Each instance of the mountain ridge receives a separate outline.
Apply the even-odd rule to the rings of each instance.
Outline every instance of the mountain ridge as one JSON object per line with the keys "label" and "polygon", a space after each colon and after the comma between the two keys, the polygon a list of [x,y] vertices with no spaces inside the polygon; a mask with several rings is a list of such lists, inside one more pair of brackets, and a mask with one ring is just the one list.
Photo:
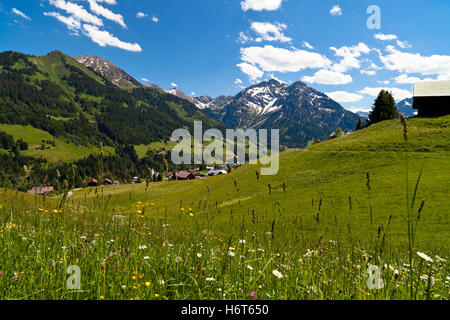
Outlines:
{"label": "mountain ridge", "polygon": [[[208,96],[196,97],[189,97],[189,100],[205,113],[231,127],[262,129],[280,129],[282,143],[290,147],[305,147],[309,141],[317,139],[325,140],[339,127],[344,130],[354,130],[359,116],[345,109],[339,104],[324,94],[299,81],[289,85],[274,79],[250,86],[231,97],[221,96],[214,99]],[[178,89],[171,92],[180,97],[182,91]]]}
{"label": "mountain ridge", "polygon": [[74,57],[75,60],[80,63],[100,74],[114,84],[120,87],[131,88],[141,87],[142,85],[140,82],[120,68],[115,65],[108,60],[94,55],[84,55],[82,56]]}

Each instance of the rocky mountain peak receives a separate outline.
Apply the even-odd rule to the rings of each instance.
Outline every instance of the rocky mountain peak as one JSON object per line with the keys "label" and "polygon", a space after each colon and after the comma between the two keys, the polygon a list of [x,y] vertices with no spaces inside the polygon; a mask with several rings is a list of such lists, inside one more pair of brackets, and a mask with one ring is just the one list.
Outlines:
{"label": "rocky mountain peak", "polygon": [[115,65],[106,59],[93,55],[85,55],[73,58],[80,63],[92,69],[96,72],[100,74],[114,84],[119,87],[124,87],[131,88],[143,86],[137,80]]}

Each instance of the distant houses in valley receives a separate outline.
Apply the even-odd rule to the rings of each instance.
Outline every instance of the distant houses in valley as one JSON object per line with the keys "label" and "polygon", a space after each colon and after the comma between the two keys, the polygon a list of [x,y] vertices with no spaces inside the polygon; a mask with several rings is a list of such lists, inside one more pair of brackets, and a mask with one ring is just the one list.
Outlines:
{"label": "distant houses in valley", "polygon": [[450,81],[428,81],[426,82],[419,82],[414,84],[414,90],[413,109],[418,110],[418,117],[438,117],[448,115],[450,115]]}
{"label": "distant houses in valley", "polygon": [[194,169],[190,169],[174,173],[175,172],[169,172],[168,177],[169,180],[181,180],[179,181],[188,180],[201,179],[220,175],[224,175],[228,174],[230,169],[236,167],[233,165],[220,165],[215,167],[211,166],[204,167],[206,170]]}

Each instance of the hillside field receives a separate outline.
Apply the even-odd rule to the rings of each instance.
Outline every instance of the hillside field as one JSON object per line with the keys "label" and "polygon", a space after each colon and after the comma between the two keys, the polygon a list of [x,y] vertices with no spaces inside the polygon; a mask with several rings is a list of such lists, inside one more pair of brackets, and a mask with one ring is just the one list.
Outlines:
{"label": "hillside field", "polygon": [[[0,235],[0,284],[0,295],[6,299],[319,299],[448,299],[450,295],[449,251],[450,203],[450,117],[435,119],[408,119],[409,141],[403,141],[403,129],[399,120],[385,121],[346,137],[314,145],[304,150],[290,149],[280,154],[280,172],[274,176],[257,176],[258,166],[245,165],[229,174],[203,180],[115,186],[75,190],[74,195],[42,198],[4,190],[0,194],[0,218],[3,224]],[[81,271],[81,289],[76,291],[67,290],[67,266],[78,265]],[[373,272],[374,268],[379,268],[380,276]]]}
{"label": "hillside field", "polygon": [[[3,131],[12,136],[16,140],[21,139],[29,144],[29,149],[22,152],[22,155],[45,159],[52,162],[61,161],[75,161],[88,156],[91,154],[97,154],[100,152],[98,147],[91,145],[87,146],[70,143],[64,138],[56,138],[56,139],[47,132],[30,126],[0,124],[0,131]],[[55,142],[55,147],[48,150],[35,150],[34,146],[41,146],[42,140]],[[107,146],[105,148],[105,152],[114,153],[114,148]],[[49,145],[46,142],[45,145]]]}

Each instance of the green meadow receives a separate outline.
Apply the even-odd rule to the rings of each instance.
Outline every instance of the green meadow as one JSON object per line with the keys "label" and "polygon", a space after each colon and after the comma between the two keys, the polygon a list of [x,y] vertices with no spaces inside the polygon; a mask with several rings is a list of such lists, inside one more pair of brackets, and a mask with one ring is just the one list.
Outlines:
{"label": "green meadow", "polygon": [[[29,144],[29,149],[22,152],[22,155],[45,159],[52,162],[63,161],[75,161],[96,153],[100,153],[98,147],[90,145],[88,146],[78,144],[78,145],[71,143],[65,139],[61,138],[54,138],[50,133],[30,126],[0,124],[0,130],[5,132],[13,136],[14,140],[21,139]],[[35,150],[34,147],[42,145],[42,140],[47,141],[55,141],[55,148],[47,143],[43,144],[53,147],[50,149],[42,150]],[[111,147],[105,147],[105,152],[114,153],[114,149]]]}
{"label": "green meadow", "polygon": [[[6,190],[0,191],[0,298],[5,299],[233,299],[314,299],[371,300],[424,299],[448,300],[450,295],[449,249],[450,239],[450,199],[450,117],[435,119],[408,119],[408,142],[403,139],[403,127],[399,120],[382,122],[348,136],[314,145],[306,149],[290,149],[280,154],[280,170],[275,176],[259,176],[259,166],[246,165],[234,170],[230,174],[202,180],[114,186],[83,189],[53,197],[37,197]],[[80,272],[79,285],[75,290],[66,284],[74,279],[68,271],[68,266],[76,266]]]}

